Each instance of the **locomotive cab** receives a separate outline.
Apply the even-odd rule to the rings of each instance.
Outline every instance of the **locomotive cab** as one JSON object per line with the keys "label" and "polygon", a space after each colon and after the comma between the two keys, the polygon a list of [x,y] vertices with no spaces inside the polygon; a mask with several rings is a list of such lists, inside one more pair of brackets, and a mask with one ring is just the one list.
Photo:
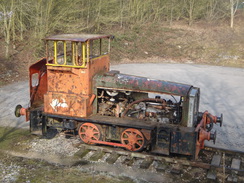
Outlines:
{"label": "locomotive cab", "polygon": [[110,40],[111,36],[95,35],[80,35],[67,34],[63,35],[58,35],[45,38],[47,50],[47,75],[48,83],[47,81],[48,90],[44,97],[44,112],[48,114],[57,115],[63,115],[77,117],[86,117],[92,114],[92,105],[94,98],[92,91],[92,87],[91,80],[95,74],[102,72],[107,72],[109,69],[109,62]]}
{"label": "locomotive cab", "polygon": [[95,60],[96,58],[104,56],[109,54],[110,50],[110,40],[112,36],[97,35],[77,34],[64,34],[62,35],[57,35],[48,37],[44,39],[46,44],[46,51],[47,65],[53,66],[66,67],[82,68],[86,68],[90,62]]}

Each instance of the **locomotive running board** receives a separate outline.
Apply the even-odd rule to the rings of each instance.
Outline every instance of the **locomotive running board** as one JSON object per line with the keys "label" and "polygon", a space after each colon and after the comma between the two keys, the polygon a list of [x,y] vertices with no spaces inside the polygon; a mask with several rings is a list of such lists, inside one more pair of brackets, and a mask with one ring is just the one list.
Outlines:
{"label": "locomotive running board", "polygon": [[116,119],[116,125],[123,127],[128,127],[133,128],[150,130],[154,130],[158,123],[154,122],[146,122],[142,123],[142,120],[126,118],[120,118],[109,116],[111,118],[109,118],[106,116],[97,115],[93,115],[87,118],[75,117],[66,116],[49,114],[47,113],[43,113],[44,116],[55,118],[59,118],[71,120],[75,120],[81,122],[90,122],[98,124],[110,125],[114,125],[113,121],[114,122]]}

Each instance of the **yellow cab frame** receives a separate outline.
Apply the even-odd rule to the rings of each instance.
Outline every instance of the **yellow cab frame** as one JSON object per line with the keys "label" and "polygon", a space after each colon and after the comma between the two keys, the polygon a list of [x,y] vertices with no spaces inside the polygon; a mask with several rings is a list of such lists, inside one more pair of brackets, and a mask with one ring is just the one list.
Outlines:
{"label": "yellow cab frame", "polygon": [[[112,37],[111,35],[89,34],[63,34],[59,35],[56,35],[48,37],[44,39],[46,43],[46,51],[47,65],[54,66],[72,67],[77,68],[86,68],[87,64],[90,60],[92,58],[101,56],[110,52],[110,40]],[[95,41],[98,40],[97,48],[100,52],[95,55],[92,55],[93,43],[93,41]],[[104,40],[104,38],[108,38],[107,48],[106,52],[102,53],[102,40]],[[54,42],[51,45],[50,42]],[[62,51],[62,53],[59,52]]]}

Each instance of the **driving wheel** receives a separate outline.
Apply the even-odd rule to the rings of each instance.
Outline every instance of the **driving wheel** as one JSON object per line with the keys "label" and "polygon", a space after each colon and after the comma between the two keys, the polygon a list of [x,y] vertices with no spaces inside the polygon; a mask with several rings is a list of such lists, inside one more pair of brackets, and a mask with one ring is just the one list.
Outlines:
{"label": "driving wheel", "polygon": [[100,140],[101,136],[101,129],[100,131],[101,127],[98,125],[97,125],[90,123],[83,123],[85,124],[81,124],[78,129],[78,133],[81,140],[82,141],[87,144],[94,144],[93,140]]}
{"label": "driving wheel", "polygon": [[121,140],[122,144],[128,145],[128,146],[127,150],[128,149],[131,151],[140,151],[144,148],[145,140],[144,136],[143,135],[139,130],[131,128],[128,129],[124,130],[121,135]]}

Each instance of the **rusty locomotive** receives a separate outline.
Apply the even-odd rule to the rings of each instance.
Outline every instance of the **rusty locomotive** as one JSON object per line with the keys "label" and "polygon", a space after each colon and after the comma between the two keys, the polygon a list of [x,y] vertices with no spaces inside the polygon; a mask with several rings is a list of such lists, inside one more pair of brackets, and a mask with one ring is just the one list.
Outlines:
{"label": "rusty locomotive", "polygon": [[207,111],[203,112],[199,112],[200,89],[190,85],[123,74],[118,71],[110,70],[109,60],[110,48],[110,42],[114,37],[110,35],[86,34],[62,34],[48,37],[44,39],[46,47],[46,57],[40,60],[29,67],[29,76],[30,102],[28,107],[24,108],[20,105],[16,105],[15,114],[17,116],[26,115],[26,121],[30,121],[30,130],[33,134],[41,132],[46,137],[55,131],[59,132],[62,131],[71,133],[80,138],[82,142],[89,144],[98,144],[122,147],[131,151],[139,151],[146,150],[154,153],[167,155],[172,154],[190,155],[194,160],[198,157],[199,151],[204,147],[204,140],[213,140],[215,143],[216,133],[211,132],[213,125],[218,123],[222,126],[223,116],[213,116]]}

